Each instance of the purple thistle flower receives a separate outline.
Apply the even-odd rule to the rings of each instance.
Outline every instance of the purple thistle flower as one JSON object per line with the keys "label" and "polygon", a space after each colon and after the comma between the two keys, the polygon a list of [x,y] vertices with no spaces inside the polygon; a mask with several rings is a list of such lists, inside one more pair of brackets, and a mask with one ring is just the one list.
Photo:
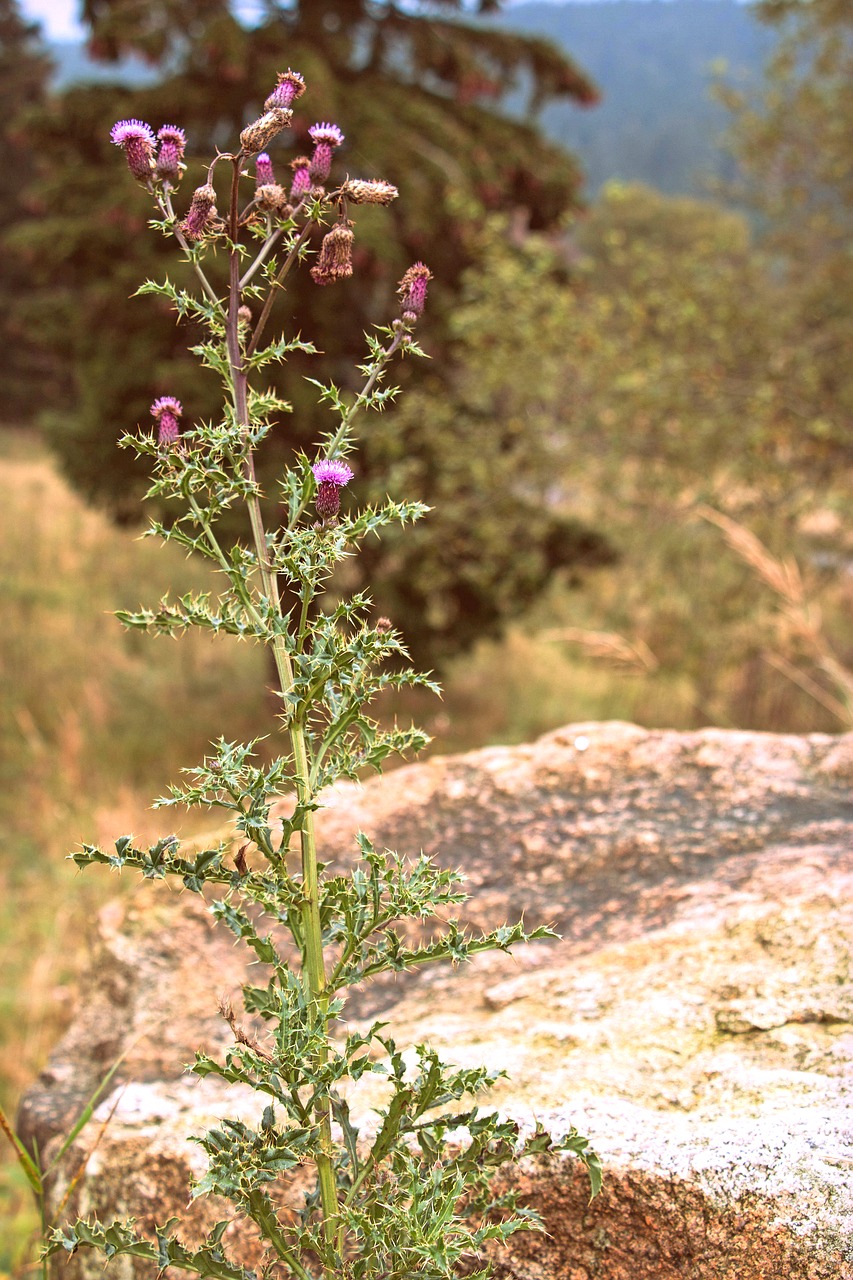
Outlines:
{"label": "purple thistle flower", "polygon": [[178,441],[180,434],[178,419],[183,412],[181,402],[173,397],[159,397],[151,406],[150,411],[158,426],[158,443],[162,446],[171,446]]}
{"label": "purple thistle flower", "polygon": [[311,469],[318,484],[327,483],[342,487],[354,478],[354,473],[347,463],[339,459],[322,460],[313,464]]}
{"label": "purple thistle flower", "polygon": [[136,119],[118,121],[111,129],[110,138],[114,144],[124,149],[129,169],[136,179],[146,183],[150,181],[152,171],[155,140],[153,132],[149,125]]}
{"label": "purple thistle flower", "polygon": [[354,473],[346,463],[339,459],[323,460],[313,464],[311,468],[318,486],[315,502],[317,515],[323,520],[334,518],[338,514],[340,507],[340,489],[353,478]]}
{"label": "purple thistle flower", "polygon": [[127,145],[129,141],[136,139],[145,140],[153,148],[155,139],[153,131],[149,125],[136,119],[130,119],[117,122],[113,126],[110,132],[110,139],[116,145],[123,147]]}
{"label": "purple thistle flower", "polygon": [[276,87],[264,104],[266,112],[276,108],[290,108],[293,102],[303,95],[306,87],[304,79],[300,73],[288,69],[287,72],[279,74]]}
{"label": "purple thistle flower", "polygon": [[318,122],[309,129],[309,135],[316,146],[310,162],[310,175],[313,182],[317,184],[323,183],[329,175],[334,150],[343,143],[345,137],[337,125],[326,122]]}
{"label": "purple thistle flower", "polygon": [[407,270],[402,279],[398,288],[398,295],[401,301],[401,309],[404,320],[413,323],[423,312],[426,300],[428,281],[432,278],[429,269],[421,262],[417,262]]}
{"label": "purple thistle flower", "polygon": [[177,126],[165,125],[158,130],[157,137],[160,144],[156,162],[156,170],[159,177],[173,184],[179,180],[184,167],[182,163],[186,144],[186,137],[184,131]]}
{"label": "purple thistle flower", "polygon": [[309,135],[315,144],[322,142],[327,143],[333,147],[339,147],[345,139],[343,133],[337,125],[329,122],[319,122],[308,128]]}
{"label": "purple thistle flower", "polygon": [[310,193],[312,185],[310,173],[310,160],[304,156],[300,156],[291,161],[291,166],[293,173],[290,195],[291,204],[297,204]]}
{"label": "purple thistle flower", "polygon": [[275,184],[275,177],[273,168],[270,157],[265,151],[257,155],[255,160],[256,180],[256,186],[258,187]]}

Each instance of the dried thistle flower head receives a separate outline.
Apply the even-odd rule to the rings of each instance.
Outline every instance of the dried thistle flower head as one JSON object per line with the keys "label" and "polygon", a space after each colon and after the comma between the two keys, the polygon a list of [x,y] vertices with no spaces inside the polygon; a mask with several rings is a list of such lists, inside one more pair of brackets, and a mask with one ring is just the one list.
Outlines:
{"label": "dried thistle flower head", "polygon": [[158,427],[158,443],[163,446],[170,446],[175,444],[180,437],[179,419],[183,412],[181,402],[173,397],[159,397],[152,403],[150,411]]}
{"label": "dried thistle flower head", "polygon": [[212,185],[204,184],[195,190],[192,197],[190,208],[185,219],[179,226],[187,239],[191,241],[196,241],[201,239],[211,227],[211,223],[216,216],[216,192]]}
{"label": "dried thistle flower head", "polygon": [[286,216],[290,211],[287,194],[282,186],[276,182],[273,166],[268,153],[262,152],[256,157],[255,164],[256,184],[255,201],[258,208],[265,212],[276,213]]}
{"label": "dried thistle flower head", "polygon": [[283,213],[288,206],[288,197],[283,187],[276,183],[272,183],[257,187],[255,195],[256,204],[262,211],[272,213]]}
{"label": "dried thistle flower head", "polygon": [[305,81],[301,74],[288,69],[286,72],[279,74],[276,87],[264,103],[265,112],[278,108],[290,108],[295,101],[305,92]]}
{"label": "dried thistle flower head", "polygon": [[323,239],[316,263],[311,269],[311,277],[317,284],[326,285],[352,275],[352,264],[351,260],[353,239],[352,223],[345,221],[335,225]]}
{"label": "dried thistle flower head", "polygon": [[186,144],[186,137],[184,131],[177,126],[165,125],[158,130],[157,137],[160,144],[156,160],[156,172],[159,177],[173,185],[179,181],[185,169],[183,160]]}
{"label": "dried thistle flower head", "polygon": [[129,119],[116,122],[111,129],[110,138],[114,144],[123,148],[130,171],[137,180],[148,183],[151,179],[154,167],[154,153],[155,139],[151,127],[145,123],[136,119]]}
{"label": "dried thistle flower head", "polygon": [[281,131],[290,126],[292,119],[292,110],[285,108],[274,107],[245,128],[240,135],[240,142],[242,151],[247,154],[255,154],[263,151],[270,141]]}
{"label": "dried thistle flower head", "polygon": [[339,194],[356,204],[378,204],[387,206],[397,198],[399,194],[398,189],[390,183],[380,180],[370,180],[348,179],[340,189]]}
{"label": "dried thistle flower head", "polygon": [[427,285],[432,276],[428,268],[421,262],[417,262],[407,270],[402,279],[398,288],[403,319],[412,323],[423,313],[427,294]]}

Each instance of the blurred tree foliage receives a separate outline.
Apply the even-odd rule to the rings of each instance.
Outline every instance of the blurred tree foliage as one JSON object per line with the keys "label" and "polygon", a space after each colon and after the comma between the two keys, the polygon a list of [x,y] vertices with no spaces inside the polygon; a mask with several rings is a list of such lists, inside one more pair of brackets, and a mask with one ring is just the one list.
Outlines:
{"label": "blurred tree foliage", "polygon": [[853,8],[847,0],[762,0],[756,7],[758,16],[778,33],[777,46],[768,64],[762,94],[749,96],[730,91],[722,95],[735,116],[730,140],[745,175],[741,194],[762,216],[763,240],[787,286],[787,310],[796,346],[788,351],[792,411],[800,415],[804,430],[817,446],[822,442],[829,463],[848,467],[853,457],[853,379],[850,375],[850,353],[853,348]]}
{"label": "blurred tree foliage", "polygon": [[[793,632],[780,633],[779,599],[726,550],[718,531],[691,516],[701,501],[725,510],[757,531],[778,555],[798,546],[819,559],[821,549],[799,537],[801,516],[826,501],[842,501],[850,487],[838,473],[839,454],[812,425],[827,414],[844,423],[843,395],[829,405],[823,387],[818,399],[799,362],[801,315],[789,279],[751,238],[745,218],[713,204],[663,196],[646,188],[611,186],[590,214],[575,221],[565,238],[532,237],[515,244],[505,224],[493,221],[480,236],[481,261],[465,276],[463,298],[451,321],[456,339],[452,426],[446,403],[429,384],[417,390],[387,425],[383,444],[394,466],[412,473],[405,442],[413,432],[439,442],[451,430],[467,440],[489,423],[496,450],[482,455],[476,480],[486,503],[494,457],[512,462],[533,448],[552,478],[540,499],[565,518],[605,530],[619,562],[609,573],[586,580],[586,589],[551,596],[549,623],[621,633],[648,646],[658,663],[659,681],[685,680],[699,722],[770,727],[838,727],[802,694],[790,708],[790,686],[763,658],[777,649],[811,671],[811,657]],[[844,548],[829,544],[824,586],[843,578]],[[838,589],[825,614],[831,631],[837,628]],[[417,585],[420,566],[415,558],[406,581]]]}
{"label": "blurred tree foliage", "polygon": [[[743,496],[753,492],[757,503],[794,511],[837,468],[819,424],[823,403],[809,400],[809,386],[798,382],[801,335],[788,277],[774,270],[775,259],[753,244],[745,217],[712,203],[664,196],[646,187],[612,184],[590,212],[575,219],[565,235],[516,238],[502,221],[491,221],[477,237],[481,260],[464,275],[461,301],[448,322],[455,341],[451,401],[441,400],[438,384],[421,386],[394,415],[385,433],[386,448],[405,454],[400,424],[420,423],[425,435],[437,432],[452,407],[459,436],[473,433],[478,416],[494,424],[495,452],[547,457],[551,500],[580,483],[609,510],[618,492],[620,504],[692,493],[706,502],[736,486]],[[486,480],[491,455],[480,463]]]}
{"label": "blurred tree foliage", "polygon": [[[596,100],[595,88],[565,55],[542,39],[468,25],[462,0],[419,6],[358,0],[331,0],[265,5],[261,22],[250,30],[237,22],[225,0],[87,0],[84,10],[95,56],[109,60],[140,53],[163,69],[158,83],[133,90],[103,84],[73,87],[50,102],[33,126],[41,166],[36,191],[43,215],[19,236],[19,246],[34,258],[36,326],[73,375],[73,392],[47,421],[50,437],[75,485],[90,499],[107,504],[119,518],[136,520],[145,477],[114,439],[136,421],[146,422],[152,397],[165,393],[180,396],[189,415],[205,417],[217,412],[218,387],[184,355],[194,334],[156,313],[157,303],[130,297],[145,276],[183,278],[174,249],[146,231],[147,196],[133,184],[108,136],[112,121],[128,116],[185,127],[192,148],[179,210],[202,175],[196,156],[231,144],[243,124],[257,115],[279,71],[289,65],[302,71],[310,88],[295,112],[294,128],[273,143],[273,161],[285,181],[291,156],[310,148],[306,130],[318,116],[339,122],[348,139],[336,156],[337,173],[388,179],[400,188],[401,200],[389,211],[366,208],[357,215],[354,280],[320,291],[305,272],[278,312],[281,324],[319,337],[326,353],[326,374],[345,385],[364,349],[363,330],[396,312],[395,285],[411,261],[425,259],[436,276],[422,338],[440,366],[447,351],[455,291],[470,257],[470,231],[488,210],[509,210],[533,228],[551,228],[575,201],[580,177],[571,156],[542,139],[534,127],[502,117],[494,108],[517,80],[524,79],[534,105],[561,94],[583,104]],[[515,571],[511,535],[524,521],[517,488],[494,488],[493,499],[502,512],[503,539],[478,535],[483,506],[465,469],[468,445],[451,439],[443,461],[453,481],[453,518],[467,527],[470,554],[477,557],[478,591],[465,596],[466,628],[455,635],[443,624],[423,642],[433,658],[496,626],[508,599],[534,594],[561,558],[583,552],[585,538],[567,539],[555,516],[542,513],[528,565]],[[294,359],[285,391],[296,409],[263,459],[269,477],[282,450],[310,446],[326,423],[301,373],[318,371]],[[448,588],[444,579],[410,604],[423,610],[406,617],[408,634],[425,633],[446,610],[436,597]],[[409,448],[422,458],[427,502],[447,492],[424,436],[414,435]],[[358,475],[369,485],[377,471],[369,424]],[[370,570],[383,579],[398,574],[397,561],[379,552]],[[433,522],[431,538],[443,539],[442,524]],[[478,12],[496,7],[492,0],[478,0]]]}
{"label": "blurred tree foliage", "polygon": [[37,26],[24,21],[14,0],[0,0],[0,225],[4,238],[0,260],[0,343],[7,356],[0,382],[5,421],[29,420],[56,389],[55,371],[43,350],[33,340],[20,304],[30,285],[27,261],[9,252],[6,234],[32,214],[24,191],[35,170],[33,151],[25,120],[26,112],[43,100],[52,65],[39,43]]}

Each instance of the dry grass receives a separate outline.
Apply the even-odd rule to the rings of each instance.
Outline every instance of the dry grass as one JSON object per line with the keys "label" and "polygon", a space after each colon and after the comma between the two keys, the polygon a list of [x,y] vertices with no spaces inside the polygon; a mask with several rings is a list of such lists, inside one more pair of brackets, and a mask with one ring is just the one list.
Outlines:
{"label": "dry grass", "polygon": [[[0,461],[0,582],[5,603],[0,654],[0,922],[0,1104],[13,1113],[18,1095],[39,1069],[70,1015],[74,977],[84,959],[98,906],[120,889],[114,877],[76,874],[65,855],[83,839],[106,842],[129,830],[143,837],[161,834],[164,819],[146,807],[182,765],[194,763],[218,733],[252,737],[265,713],[262,654],[224,638],[188,637],[178,644],[125,634],[110,611],[154,600],[163,592],[211,586],[207,569],[132,533],[118,531],[70,492],[40,448],[27,437],[3,433]],[[11,1163],[0,1164],[0,1198],[5,1203],[0,1232],[0,1276],[22,1263],[28,1229],[34,1225],[26,1188]]]}
{"label": "dry grass", "polygon": [[[262,654],[227,638],[187,637],[176,643],[126,634],[111,615],[113,609],[157,598],[162,592],[210,586],[208,568],[132,533],[118,531],[71,493],[42,454],[20,455],[0,459],[0,578],[7,607],[0,639],[0,661],[6,676],[0,701],[0,791],[2,912],[22,922],[34,906],[40,923],[32,937],[20,938],[20,925],[3,931],[0,1025],[8,1018],[24,1029],[24,1039],[0,1053],[0,1091],[5,1102],[43,1057],[46,1035],[39,1028],[53,1021],[37,994],[57,988],[69,935],[79,930],[81,893],[91,908],[89,877],[73,878],[63,856],[82,839],[108,840],[127,830],[154,835],[163,822],[146,805],[182,765],[193,763],[217,734],[252,735],[265,712]],[[43,931],[46,910],[51,911],[50,928]],[[57,896],[49,907],[47,887]],[[27,959],[33,946],[39,958]]]}
{"label": "dry grass", "polygon": [[[790,557],[776,558],[757,536],[738,522],[703,504],[697,507],[697,515],[721,529],[728,546],[777,597],[777,643],[780,651],[763,653],[764,660],[836,717],[845,728],[853,728],[853,673],[840,660],[826,634],[822,609],[807,586],[797,561]],[[833,684],[836,695],[824,688],[787,655],[802,651]]]}
{"label": "dry grass", "polygon": [[589,657],[621,669],[650,673],[658,669],[659,662],[643,639],[629,640],[625,637],[612,632],[591,630],[575,627],[564,627],[542,631],[538,639],[576,646]]}

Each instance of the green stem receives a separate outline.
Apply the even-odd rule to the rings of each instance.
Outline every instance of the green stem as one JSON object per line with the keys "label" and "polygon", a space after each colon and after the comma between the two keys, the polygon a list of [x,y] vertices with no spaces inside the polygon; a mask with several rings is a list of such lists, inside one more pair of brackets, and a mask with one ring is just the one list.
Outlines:
{"label": "green stem", "polygon": [[288,1245],[275,1215],[260,1196],[250,1195],[250,1214],[265,1236],[270,1240],[279,1256],[286,1262],[301,1280],[315,1280],[315,1278],[299,1261]]}
{"label": "green stem", "polygon": [[225,312],[221,302],[208,280],[198,261],[192,258],[192,251],[188,242],[178,226],[176,218],[168,191],[164,191],[162,199],[156,198],[162,213],[173,221],[172,231],[181,247],[188,255],[198,279],[209,300],[215,304],[223,319],[225,318]]}
{"label": "green stem", "polygon": [[270,289],[246,352],[247,359],[251,357],[256,350],[266,324],[274,302],[276,290],[282,286],[284,280],[297,259],[299,251],[310,233],[312,222],[306,222],[291,249]]}
{"label": "green stem", "polygon": [[193,512],[207,539],[209,546],[242,602],[247,614],[261,631],[264,627],[264,621],[246,590],[242,579],[229,562],[217,540],[210,525],[201,508],[193,496],[189,494],[188,499],[190,507]]}
{"label": "green stem", "polygon": [[344,1203],[348,1206],[351,1204],[356,1193],[375,1163],[375,1159],[371,1153],[365,1161],[359,1173],[351,1185],[345,1197]]}
{"label": "green stem", "polygon": [[261,249],[254,261],[246,271],[240,280],[239,285],[241,289],[245,288],[263,263],[274,246],[283,233],[284,228],[280,227],[266,238]]}
{"label": "green stem", "polygon": [[[401,343],[406,331],[402,329],[396,333],[388,348],[383,349],[377,357],[376,363],[365,384],[348,410],[343,414],[339,428],[326,450],[326,457],[333,457],[346,435],[357,412],[365,405],[388,363]],[[303,513],[307,505],[308,497],[302,499],[289,521],[288,528],[293,528]]]}
{"label": "green stem", "polygon": [[340,957],[329,978],[328,985],[330,990],[334,991],[349,961],[363,943],[374,933],[388,925],[398,918],[398,913],[384,912],[374,916],[369,926],[361,931],[355,939],[349,942]]}
{"label": "green stem", "polygon": [[312,789],[316,786],[320,766],[331,745],[346,731],[357,717],[359,708],[355,708],[336,724],[335,728],[325,736],[321,745],[316,753],[310,775],[310,784]]}
{"label": "green stem", "polygon": [[[326,1017],[329,1000],[327,990],[319,902],[319,882],[313,814],[308,810],[301,829],[302,897],[301,909],[304,939],[303,962],[309,996],[319,1007],[328,1036]],[[236,244],[238,226],[237,202],[240,156],[234,159],[230,216],[231,235],[229,309],[227,328],[227,342],[236,422],[241,428],[249,429],[247,377],[241,357],[238,335],[238,312],[240,304],[239,256]],[[331,1253],[334,1249],[339,1213],[337,1190],[332,1156],[331,1111],[330,1099],[318,1100],[315,1112],[320,1132],[321,1149],[316,1158],[323,1216],[324,1237]],[[252,455],[248,452],[245,464],[245,475],[251,486],[247,501],[262,588],[272,610],[281,617],[280,600],[276,575],[269,561],[267,542],[256,486],[256,477]],[[298,803],[309,804],[312,798],[308,755],[303,726],[293,723],[289,729]],[[272,647],[282,694],[287,694],[294,685],[293,667],[283,635],[276,635]],[[320,1066],[324,1066],[328,1055],[327,1039],[320,1054]],[[327,1263],[324,1269],[329,1280],[335,1276],[335,1265]]]}
{"label": "green stem", "polygon": [[[253,839],[271,864],[278,870],[279,861],[271,842],[268,838],[259,832]],[[247,817],[247,809],[244,805],[242,795],[236,788],[228,787],[228,791],[236,802],[230,807],[243,817]]]}
{"label": "green stem", "polygon": [[307,584],[303,584],[302,599],[299,624],[297,636],[297,647],[300,654],[303,648],[306,632],[308,613],[311,601],[311,594]]}

